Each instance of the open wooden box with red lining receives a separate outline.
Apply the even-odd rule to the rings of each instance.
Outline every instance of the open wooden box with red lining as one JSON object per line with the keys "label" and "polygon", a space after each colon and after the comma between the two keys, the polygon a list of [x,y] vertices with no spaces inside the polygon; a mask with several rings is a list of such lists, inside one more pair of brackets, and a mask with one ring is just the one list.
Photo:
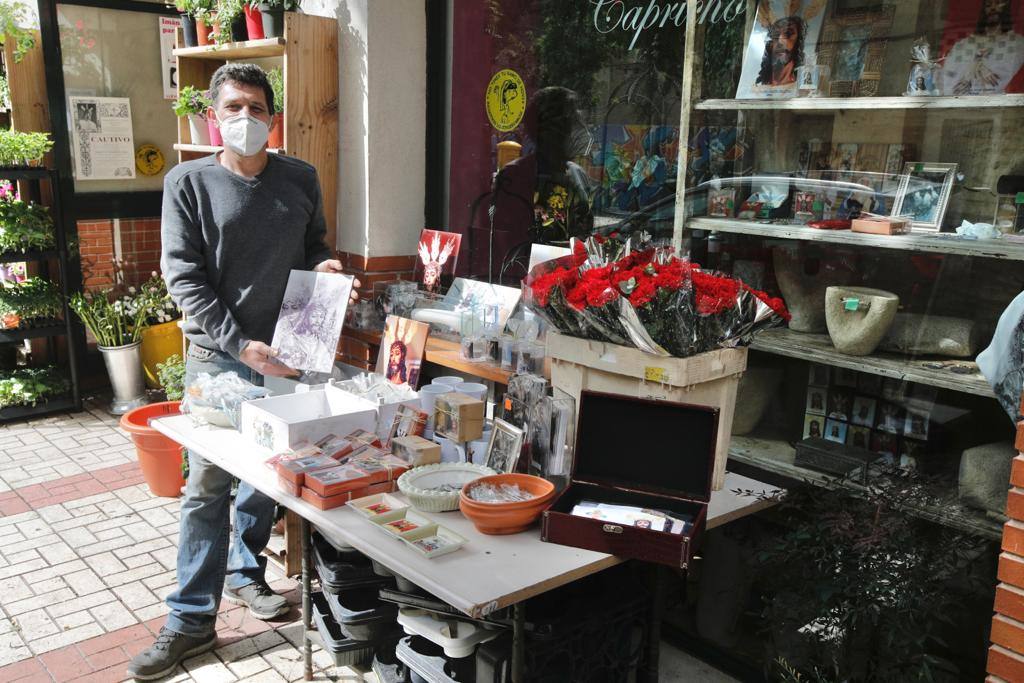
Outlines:
{"label": "open wooden box with red lining", "polygon": [[[719,415],[717,408],[634,398],[583,391],[580,402],[575,455],[570,484],[543,515],[542,540],[685,569],[693,557],[705,527],[714,464]],[[693,520],[687,532],[676,534],[571,515],[574,506],[584,500],[634,506],[677,513]]]}

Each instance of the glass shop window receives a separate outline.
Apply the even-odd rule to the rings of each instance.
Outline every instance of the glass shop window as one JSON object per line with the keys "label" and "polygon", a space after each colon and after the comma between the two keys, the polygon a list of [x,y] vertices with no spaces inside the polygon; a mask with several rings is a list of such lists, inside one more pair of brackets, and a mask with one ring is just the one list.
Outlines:
{"label": "glass shop window", "polygon": [[129,192],[161,189],[163,176],[178,159],[173,146],[177,139],[177,122],[171,107],[176,81],[170,49],[174,46],[172,27],[160,25],[173,16],[66,4],[58,4],[58,20],[75,178],[75,192]]}

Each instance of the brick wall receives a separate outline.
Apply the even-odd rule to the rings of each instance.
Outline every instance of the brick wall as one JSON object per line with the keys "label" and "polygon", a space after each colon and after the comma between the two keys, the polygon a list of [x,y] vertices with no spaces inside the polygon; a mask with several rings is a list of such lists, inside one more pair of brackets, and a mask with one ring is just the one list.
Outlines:
{"label": "brick wall", "polygon": [[153,271],[159,271],[160,244],[160,218],[146,218],[142,219],[123,219],[119,221],[121,248],[120,263],[115,264],[115,242],[114,238],[115,220],[79,221],[77,225],[83,265],[83,285],[88,290],[103,289],[115,285],[115,270],[119,268],[122,272],[125,284],[130,286],[137,285],[149,278]]}
{"label": "brick wall", "polygon": [[[363,256],[339,251],[339,257],[347,273],[355,275],[360,281],[361,285],[358,291],[361,298],[372,298],[374,283],[403,279],[412,280],[417,256],[371,257],[367,258]],[[337,360],[361,368],[369,368],[375,365],[377,347],[368,342],[348,334],[343,334],[337,353]]]}
{"label": "brick wall", "polygon": [[1018,424],[1016,447],[1020,454],[1013,461],[1007,507],[1007,515],[1010,519],[1005,523],[997,576],[999,582],[996,592],[987,669],[989,674],[988,681],[1024,681],[1024,421]]}

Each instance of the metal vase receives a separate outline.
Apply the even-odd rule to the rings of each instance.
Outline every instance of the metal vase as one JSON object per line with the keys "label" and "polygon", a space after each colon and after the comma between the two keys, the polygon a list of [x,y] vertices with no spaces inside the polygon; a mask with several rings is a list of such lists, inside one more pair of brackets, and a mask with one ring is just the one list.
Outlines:
{"label": "metal vase", "polygon": [[145,380],[141,352],[141,340],[131,344],[115,347],[98,347],[104,360],[113,390],[113,399],[108,412],[114,415],[122,415],[134,408],[146,404]]}

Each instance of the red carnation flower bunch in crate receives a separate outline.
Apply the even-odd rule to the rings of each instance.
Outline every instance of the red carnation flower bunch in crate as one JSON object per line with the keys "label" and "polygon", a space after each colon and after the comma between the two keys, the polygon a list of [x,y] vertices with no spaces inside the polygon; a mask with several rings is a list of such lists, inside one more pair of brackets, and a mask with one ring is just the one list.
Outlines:
{"label": "red carnation flower bunch in crate", "polygon": [[737,279],[705,270],[698,265],[674,255],[672,249],[651,247],[632,251],[627,243],[593,237],[584,242],[575,242],[572,254],[535,266],[523,284],[527,303],[553,327],[564,334],[635,347],[650,353],[686,357],[718,348],[745,345],[761,330],[780,325],[791,318],[783,301],[756,290]]}

